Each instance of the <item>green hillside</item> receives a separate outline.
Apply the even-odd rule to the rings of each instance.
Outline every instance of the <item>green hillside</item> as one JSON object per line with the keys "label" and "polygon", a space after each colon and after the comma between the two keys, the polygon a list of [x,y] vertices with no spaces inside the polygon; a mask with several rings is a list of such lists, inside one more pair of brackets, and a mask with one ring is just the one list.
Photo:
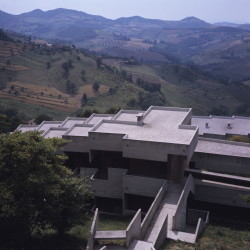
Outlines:
{"label": "green hillside", "polygon": [[[12,103],[29,118],[34,118],[36,114],[45,113],[61,119],[74,113],[82,113],[86,110],[94,110],[102,113],[112,109],[124,108],[129,109],[145,109],[152,105],[163,105],[193,108],[194,114],[201,115],[250,115],[250,88],[247,84],[221,81],[209,76],[196,68],[172,63],[156,65],[145,65],[135,59],[129,59],[90,56],[75,47],[60,45],[38,45],[9,41],[1,41],[0,46],[3,53],[0,57],[0,98],[2,105],[8,106]],[[98,85],[97,90],[92,89],[94,84]]]}
{"label": "green hillside", "polygon": [[[36,106],[42,109],[46,107],[61,113],[70,114],[82,108],[87,109],[97,109],[101,112],[105,112],[107,109],[120,107],[121,108],[128,108],[127,104],[130,99],[138,97],[139,92],[144,91],[126,80],[117,70],[102,63],[102,59],[97,57],[90,57],[83,52],[72,47],[60,45],[51,47],[45,46],[25,45],[25,48],[19,53],[14,55],[10,53],[5,56],[0,57],[0,91],[1,102],[7,102],[5,100],[12,100],[21,104],[15,106],[23,110],[27,109],[27,105]],[[10,46],[14,47],[18,43],[10,42],[2,43],[2,48],[8,51]],[[100,85],[97,91],[93,90],[93,83]],[[27,115],[33,116],[32,112]],[[83,101],[83,94],[85,98]]]}

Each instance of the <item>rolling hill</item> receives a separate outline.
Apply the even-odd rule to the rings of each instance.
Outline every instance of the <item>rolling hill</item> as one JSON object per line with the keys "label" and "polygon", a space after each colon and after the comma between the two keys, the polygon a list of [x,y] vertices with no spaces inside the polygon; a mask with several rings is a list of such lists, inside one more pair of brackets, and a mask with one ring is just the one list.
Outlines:
{"label": "rolling hill", "polygon": [[[150,104],[194,107],[195,114],[231,114],[250,115],[250,70],[250,32],[247,25],[236,25],[223,23],[214,25],[193,17],[189,17],[179,21],[168,21],[142,18],[137,16],[112,20],[99,16],[90,15],[84,12],[62,9],[47,11],[36,10],[15,16],[0,11],[0,25],[6,29],[25,34],[32,36],[24,42],[1,42],[0,67],[0,78],[2,91],[9,99],[20,100],[26,103],[34,103],[55,109],[73,112],[81,107],[92,109],[96,108],[103,112],[110,107],[133,108],[141,108]],[[87,49],[92,53],[106,56],[100,57],[101,65],[97,64],[98,56],[89,56],[79,48]],[[53,43],[53,46],[37,45],[41,38]],[[162,91],[149,92],[153,84],[160,84]],[[97,81],[101,86],[98,93],[93,92],[92,86]],[[83,94],[87,94],[88,102],[81,103]],[[20,91],[27,88],[30,96],[24,91]],[[13,37],[19,39],[17,33]],[[14,94],[17,89],[18,95]]]}

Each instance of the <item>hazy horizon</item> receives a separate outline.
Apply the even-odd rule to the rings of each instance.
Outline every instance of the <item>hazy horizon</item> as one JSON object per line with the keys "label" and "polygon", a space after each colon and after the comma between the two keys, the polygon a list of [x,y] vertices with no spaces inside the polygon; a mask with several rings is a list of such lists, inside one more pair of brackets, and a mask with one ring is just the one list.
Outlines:
{"label": "hazy horizon", "polygon": [[241,23],[250,23],[250,17],[249,13],[250,7],[250,0],[190,0],[143,0],[145,1],[137,0],[127,0],[123,2],[112,0],[87,0],[83,1],[75,0],[68,1],[64,0],[56,0],[50,1],[46,0],[37,2],[32,0],[0,0],[0,9],[5,12],[16,15],[32,11],[36,9],[40,9],[44,11],[60,8],[70,9],[85,12],[89,14],[102,16],[111,19],[116,19],[122,17],[140,16],[145,18],[167,20],[180,20],[192,16],[196,17],[210,23],[222,22]]}

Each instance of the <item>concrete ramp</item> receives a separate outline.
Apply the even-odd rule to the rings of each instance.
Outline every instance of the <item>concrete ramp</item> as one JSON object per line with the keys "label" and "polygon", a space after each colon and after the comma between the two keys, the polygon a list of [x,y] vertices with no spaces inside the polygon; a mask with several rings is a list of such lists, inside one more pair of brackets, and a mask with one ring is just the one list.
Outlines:
{"label": "concrete ramp", "polygon": [[131,250],[153,250],[155,249],[152,243],[147,242],[138,240],[134,240],[128,249]]}
{"label": "concrete ramp", "polygon": [[176,207],[182,190],[181,185],[168,183],[168,189],[158,209],[155,214],[153,219],[143,239],[143,240],[148,242],[153,243],[156,248],[160,245],[159,238],[162,233],[163,237],[163,240],[165,240],[167,234],[168,228],[172,228],[172,219],[176,211]]}

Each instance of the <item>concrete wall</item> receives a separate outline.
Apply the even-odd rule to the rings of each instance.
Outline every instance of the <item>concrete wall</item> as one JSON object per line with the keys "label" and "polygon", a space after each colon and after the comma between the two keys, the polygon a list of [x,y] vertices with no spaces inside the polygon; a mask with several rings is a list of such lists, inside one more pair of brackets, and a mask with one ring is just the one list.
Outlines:
{"label": "concrete wall", "polygon": [[96,232],[98,229],[99,225],[99,221],[98,216],[99,218],[98,208],[97,208],[94,215],[93,221],[91,227],[91,228],[88,240],[86,250],[93,250],[94,246],[94,240]]}
{"label": "concrete wall", "polygon": [[195,180],[196,186],[196,188],[195,199],[201,201],[215,203],[233,206],[244,207],[250,208],[248,207],[250,207],[241,197],[241,195],[250,195],[250,188],[248,187],[237,186],[229,184],[225,184],[211,181],[199,180]]}
{"label": "concrete wall", "polygon": [[160,188],[161,188],[165,181],[164,179],[159,179],[147,177],[138,176],[128,175],[124,175],[123,180],[123,187],[124,193],[139,195],[145,196],[154,197],[156,196]]}
{"label": "concrete wall", "polygon": [[132,158],[149,160],[167,162],[168,160],[167,155],[170,154],[180,155],[184,155],[184,156],[189,154],[189,146],[185,145],[181,145],[166,143],[153,142],[147,141],[143,141],[127,139],[128,138],[124,137],[123,144],[123,149],[122,149],[124,158],[125,157]]}
{"label": "concrete wall", "polygon": [[108,168],[108,180],[99,179],[95,179],[93,175],[91,178],[91,187],[94,194],[94,196],[104,197],[115,198],[123,199],[123,176],[128,171],[124,169],[114,168]]}
{"label": "concrete wall", "polygon": [[90,146],[91,150],[97,150],[122,152],[122,141],[125,134],[115,134],[91,132],[89,132],[90,142]]}
{"label": "concrete wall", "polygon": [[141,232],[140,239],[144,239],[143,238],[147,230],[153,219],[156,212],[164,197],[167,190],[167,182],[165,181],[163,185],[160,189],[154,200],[147,213],[142,222],[141,227]]}
{"label": "concrete wall", "polygon": [[84,137],[80,136],[79,137],[75,136],[62,135],[63,139],[69,140],[69,144],[68,142],[64,147],[64,151],[75,152],[89,152],[89,139],[88,137]]}
{"label": "concrete wall", "polygon": [[244,158],[228,156],[216,155],[201,153],[194,153],[193,159],[191,160],[195,162],[195,168],[198,169],[203,169],[224,173],[230,173],[244,175],[249,175],[250,169],[250,158]]}
{"label": "concrete wall", "polygon": [[168,217],[167,215],[165,219],[162,227],[158,237],[155,243],[154,244],[155,248],[157,249],[162,245],[166,238],[168,227]]}
{"label": "concrete wall", "polygon": [[199,218],[196,229],[195,234],[195,238],[193,243],[195,243],[200,234],[202,233],[205,228],[206,224],[206,222],[200,218]]}
{"label": "concrete wall", "polygon": [[129,247],[130,243],[135,239],[139,239],[141,230],[141,210],[139,209],[130,223],[126,230],[126,246]]}
{"label": "concrete wall", "polygon": [[190,225],[197,225],[199,218],[200,218],[204,221],[205,221],[207,225],[209,218],[209,212],[207,211],[191,209],[188,209],[187,214],[187,224]]}
{"label": "concrete wall", "polygon": [[187,160],[185,156],[171,155],[169,155],[169,159],[167,171],[168,171],[168,180],[170,180],[176,183],[182,183],[184,175],[184,172],[188,165]]}
{"label": "concrete wall", "polygon": [[185,185],[178,202],[177,205],[177,207],[175,215],[173,217],[173,230],[183,231],[185,229],[186,223],[186,215],[187,199],[190,192],[195,193],[195,184],[192,175],[189,175]]}

